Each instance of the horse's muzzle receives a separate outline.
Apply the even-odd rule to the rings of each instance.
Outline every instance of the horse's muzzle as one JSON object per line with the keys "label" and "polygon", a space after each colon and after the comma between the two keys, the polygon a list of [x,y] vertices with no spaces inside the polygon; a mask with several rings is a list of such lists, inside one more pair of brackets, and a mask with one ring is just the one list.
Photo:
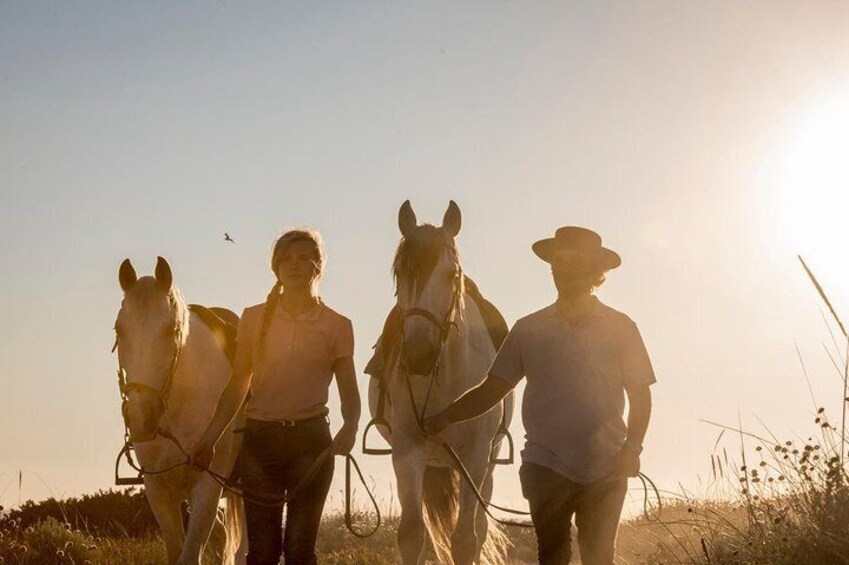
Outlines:
{"label": "horse's muzzle", "polygon": [[407,341],[402,348],[402,361],[409,374],[427,375],[434,372],[439,352],[437,348],[432,346],[424,346]]}
{"label": "horse's muzzle", "polygon": [[125,425],[129,433],[129,438],[131,443],[135,444],[147,442],[154,440],[158,434],[158,423],[159,417],[156,410],[152,410],[148,407],[144,406],[137,406],[129,401],[125,400],[122,404],[121,410]]}

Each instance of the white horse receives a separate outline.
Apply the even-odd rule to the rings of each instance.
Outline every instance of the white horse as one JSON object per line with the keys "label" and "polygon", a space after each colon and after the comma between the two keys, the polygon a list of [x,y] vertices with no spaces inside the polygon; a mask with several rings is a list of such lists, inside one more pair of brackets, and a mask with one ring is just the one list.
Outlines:
{"label": "white horse", "polygon": [[[179,464],[186,459],[179,446],[159,433],[171,434],[186,451],[190,450],[205,430],[212,417],[219,397],[231,375],[230,364],[212,331],[196,314],[190,311],[173,281],[171,267],[159,256],[154,277],[138,277],[128,258],[120,265],[119,280],[124,296],[115,324],[119,365],[125,376],[123,414],[139,464],[148,473],[144,477],[145,494],[161,531],[170,564],[198,565],[217,515],[222,489],[211,476],[195,468]],[[240,498],[228,496],[226,506],[224,563],[233,564],[242,537],[243,511]],[[231,428],[218,444],[211,469],[226,476],[231,470],[239,447]],[[181,508],[182,501],[188,501],[190,515],[187,530],[184,530]]]}
{"label": "white horse", "polygon": [[[460,480],[451,460],[440,445],[422,433],[420,423],[423,418],[441,411],[466,391],[484,380],[496,351],[483,316],[475,300],[469,299],[455,244],[461,225],[461,212],[452,200],[440,226],[418,225],[414,211],[407,200],[399,211],[399,227],[403,237],[395,256],[394,267],[397,301],[396,312],[401,344],[384,361],[382,382],[372,378],[369,394],[372,415],[386,420],[390,427],[378,425],[380,432],[392,446],[392,458],[402,513],[398,531],[398,542],[404,565],[418,564],[424,560],[427,530],[440,563],[470,564],[476,562],[500,563],[504,561],[505,536],[494,523],[492,529],[470,486]],[[502,422],[509,424],[513,408],[513,395],[479,418],[449,427],[441,435],[455,450],[485,498],[489,499],[492,492],[492,450]],[[381,388],[385,390],[385,401],[380,403]]]}

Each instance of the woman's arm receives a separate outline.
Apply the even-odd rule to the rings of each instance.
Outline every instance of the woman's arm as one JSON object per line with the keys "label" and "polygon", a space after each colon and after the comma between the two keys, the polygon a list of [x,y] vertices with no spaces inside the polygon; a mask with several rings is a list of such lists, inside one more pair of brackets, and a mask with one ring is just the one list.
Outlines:
{"label": "woman's arm", "polygon": [[352,355],[336,359],[333,368],[340,397],[342,417],[344,422],[333,441],[333,453],[340,455],[347,455],[354,447],[361,411],[361,402],[356,379],[356,373]]}
{"label": "woman's arm", "polygon": [[210,464],[214,455],[214,447],[244,401],[250,386],[252,371],[252,345],[239,342],[237,346],[232,374],[218,401],[214,415],[205,432],[195,447],[192,459],[195,464],[206,466]]}

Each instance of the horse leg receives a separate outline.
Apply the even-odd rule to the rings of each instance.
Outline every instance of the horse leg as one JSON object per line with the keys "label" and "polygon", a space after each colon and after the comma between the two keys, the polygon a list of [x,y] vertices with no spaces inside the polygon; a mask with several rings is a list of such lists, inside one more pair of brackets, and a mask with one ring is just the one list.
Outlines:
{"label": "horse leg", "polygon": [[[236,509],[235,509],[237,524],[241,531],[239,538],[239,542],[234,561],[235,565],[246,565],[246,557],[249,550],[244,501],[239,497]],[[232,500],[236,497],[229,499]]]}
{"label": "horse leg", "polygon": [[183,524],[180,499],[164,488],[146,479],[145,484],[145,492],[152,512],[159,526],[162,538],[165,545],[169,564],[175,564],[180,557],[185,535]]}
{"label": "horse leg", "polygon": [[[486,512],[483,507],[478,506],[475,521],[475,533],[477,537],[476,558],[476,563],[483,563],[482,558],[482,550],[489,539],[487,535],[492,535],[496,540],[503,537],[503,533],[500,529],[499,525],[495,524],[492,532],[489,531],[489,520]],[[482,486],[480,490],[482,497],[487,501],[492,500],[493,486],[493,476],[494,466],[490,464],[487,468]]]}
{"label": "horse leg", "polygon": [[203,474],[198,480],[192,490],[191,497],[191,516],[189,522],[187,534],[182,553],[177,565],[199,565],[202,557],[204,547],[208,541],[217,513],[219,500],[221,496],[221,487],[210,476]]}
{"label": "horse leg", "polygon": [[395,434],[395,444],[393,448],[392,457],[401,509],[401,517],[398,529],[398,543],[403,565],[417,565],[422,562],[425,539],[425,528],[422,503],[423,499],[423,484],[424,472],[427,460],[427,451],[424,442],[416,442],[411,445],[401,446],[398,441],[399,437]]}
{"label": "horse leg", "polygon": [[[452,537],[452,556],[456,565],[470,565],[474,562],[484,538],[479,538],[480,533],[476,531],[476,517],[479,505],[473,490],[464,479],[461,479],[460,489],[458,522]],[[487,458],[476,452],[474,457],[467,457],[463,462],[476,486],[480,489],[483,485],[488,465]]]}

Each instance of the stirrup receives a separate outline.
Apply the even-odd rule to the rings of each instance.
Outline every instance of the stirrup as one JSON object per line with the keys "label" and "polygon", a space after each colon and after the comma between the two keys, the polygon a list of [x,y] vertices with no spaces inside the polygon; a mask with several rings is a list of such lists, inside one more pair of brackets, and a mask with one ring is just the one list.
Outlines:
{"label": "stirrup", "polygon": [[379,424],[385,426],[391,430],[391,427],[388,422],[381,418],[373,418],[367,425],[363,431],[362,444],[362,452],[366,455],[390,455],[392,452],[392,448],[376,448],[368,447],[367,442],[368,434],[371,428],[375,427]]}
{"label": "stirrup", "polygon": [[[512,465],[514,462],[514,444],[512,436],[508,430],[505,427],[497,432],[493,439],[492,444],[490,463],[494,465]],[[507,439],[508,453],[506,458],[499,458],[498,455],[500,447],[497,443],[499,436],[503,436]]]}
{"label": "stirrup", "polygon": [[144,479],[142,474],[140,471],[137,476],[121,477],[120,474],[120,468],[121,458],[126,454],[129,458],[129,452],[131,448],[129,444],[125,444],[118,455],[115,464],[115,469],[114,480],[116,486],[136,486],[144,484]]}

